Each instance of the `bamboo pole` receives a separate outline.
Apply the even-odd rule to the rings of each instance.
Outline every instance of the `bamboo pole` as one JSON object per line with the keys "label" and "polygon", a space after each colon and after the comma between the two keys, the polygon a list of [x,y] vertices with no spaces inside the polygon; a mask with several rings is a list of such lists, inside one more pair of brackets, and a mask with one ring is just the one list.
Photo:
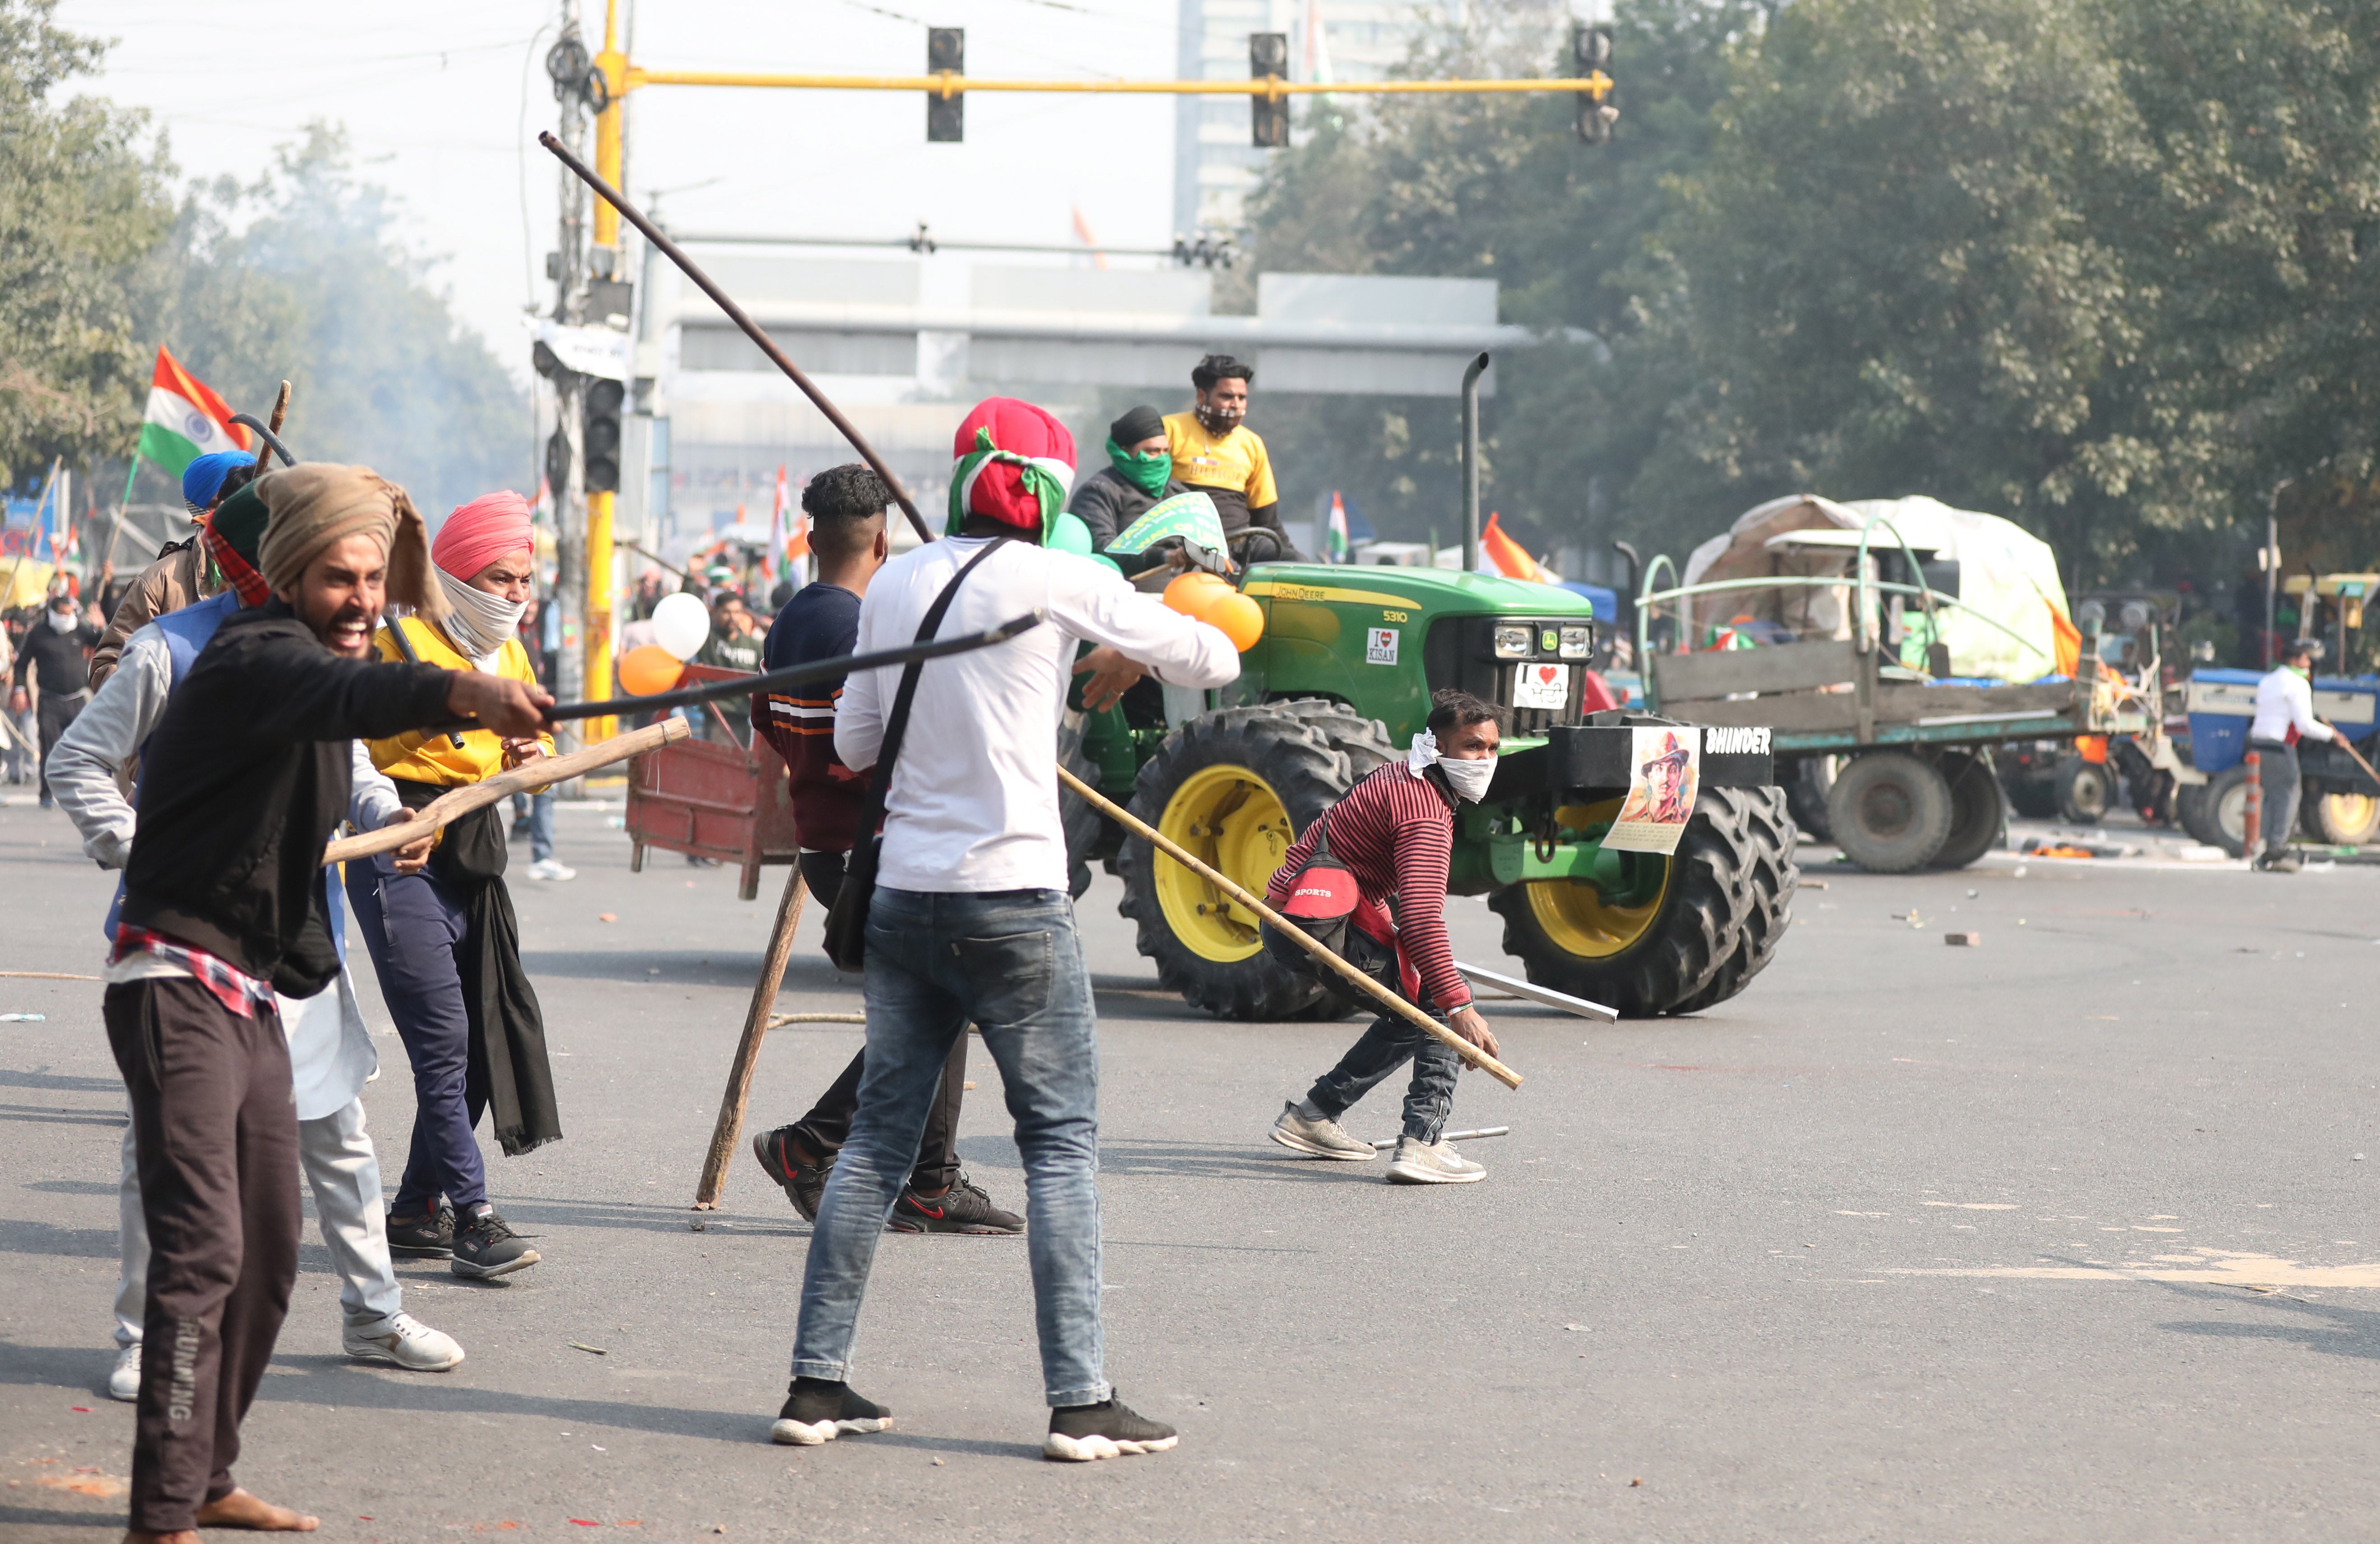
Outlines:
{"label": "bamboo pole", "polygon": [[803,908],[804,890],[798,864],[791,866],[759,979],[754,990],[691,1209],[698,1211],[716,1210],[744,1122],[760,1046],[771,1026],[771,1015]]}
{"label": "bamboo pole", "polygon": [[415,812],[414,820],[330,843],[322,855],[325,865],[378,855],[399,848],[438,831],[459,817],[519,793],[530,792],[688,737],[692,730],[684,720],[674,717],[565,755],[540,757],[474,784],[454,789]]}
{"label": "bamboo pole", "polygon": [[1522,1076],[1343,960],[1245,890],[1098,792],[1061,765],[1057,773],[1066,785],[1093,806],[1211,883],[1306,950],[1315,959],[1407,1022],[1446,1043],[1467,1062],[1485,1070],[1512,1089],[1521,1087]]}

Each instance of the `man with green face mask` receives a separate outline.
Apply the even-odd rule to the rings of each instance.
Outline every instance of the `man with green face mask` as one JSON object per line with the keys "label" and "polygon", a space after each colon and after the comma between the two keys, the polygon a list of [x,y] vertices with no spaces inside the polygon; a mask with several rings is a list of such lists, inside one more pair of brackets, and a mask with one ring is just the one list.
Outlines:
{"label": "man with green face mask", "polygon": [[1111,423],[1106,447],[1109,464],[1078,484],[1065,507],[1089,528],[1094,552],[1103,552],[1115,536],[1164,498],[1187,491],[1172,475],[1172,462],[1162,416],[1154,407],[1135,406]]}
{"label": "man with green face mask", "polygon": [[2314,716],[2310,676],[2321,646],[2313,639],[2299,638],[2283,645],[2279,664],[2258,682],[2248,747],[2258,753],[2262,804],[2263,853],[2251,855],[2257,869],[2295,873],[2301,862],[2289,845],[2297,822],[2301,783],[2294,739],[2329,741],[2338,737],[2335,728]]}

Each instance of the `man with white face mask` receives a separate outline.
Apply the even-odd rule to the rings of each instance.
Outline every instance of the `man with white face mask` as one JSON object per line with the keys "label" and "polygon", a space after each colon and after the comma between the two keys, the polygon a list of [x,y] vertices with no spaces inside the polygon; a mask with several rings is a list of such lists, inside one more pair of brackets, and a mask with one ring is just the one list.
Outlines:
{"label": "man with white face mask", "polygon": [[[390,1246],[396,1255],[449,1258],[451,1273],[472,1280],[503,1276],[537,1264],[540,1255],[513,1233],[490,1202],[475,1127],[484,1111],[505,1154],[517,1157],[562,1136],[539,1003],[520,960],[517,925],[504,879],[507,839],[498,809],[491,805],[448,825],[426,867],[414,871],[387,855],[346,865],[346,892],[414,1075],[418,1110],[404,1174],[385,1222]],[[449,614],[434,626],[418,615],[403,618],[404,643],[384,626],[376,638],[380,655],[534,683],[527,651],[516,633],[533,588],[533,535],[528,505],[518,493],[500,491],[454,510],[440,529],[430,555]],[[370,757],[409,809],[552,750],[551,736],[507,737],[481,729],[456,735],[416,732],[370,742]]]}
{"label": "man with white face mask", "polygon": [[[1405,762],[1383,765],[1358,784],[1294,843],[1269,886],[1268,902],[1281,909],[1327,831],[1328,851],[1354,875],[1361,897],[1347,935],[1353,962],[1493,1056],[1499,1045],[1455,965],[1443,913],[1457,804],[1482,800],[1495,774],[1501,711],[1475,695],[1442,689]],[[1403,1129],[1385,1178],[1400,1184],[1470,1183],[1485,1178],[1485,1167],[1460,1156],[1441,1137],[1462,1064],[1454,1052],[1398,1016],[1382,1015],[1302,1100],[1289,1101],[1269,1134],[1277,1143],[1311,1157],[1354,1161],[1371,1161],[1376,1149],[1341,1129],[1339,1116],[1410,1059],[1415,1064],[1403,1105]]]}
{"label": "man with white face mask", "polygon": [[[89,661],[101,631],[79,619],[73,596],[62,590],[51,596],[41,622],[27,631],[14,668],[14,688],[21,697],[30,676],[39,687],[38,727],[41,760],[39,803],[45,810],[55,805],[48,774],[51,751],[89,699]],[[20,702],[12,699],[10,711],[21,711]]]}

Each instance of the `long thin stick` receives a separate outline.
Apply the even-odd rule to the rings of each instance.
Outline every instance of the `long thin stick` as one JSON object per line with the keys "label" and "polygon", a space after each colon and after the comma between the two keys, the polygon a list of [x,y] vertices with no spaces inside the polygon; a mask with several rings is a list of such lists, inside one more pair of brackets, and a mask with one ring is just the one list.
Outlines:
{"label": "long thin stick", "polygon": [[1110,801],[1061,765],[1057,769],[1059,777],[1087,802],[1211,883],[1306,950],[1315,959],[1382,1004],[1386,1009],[1449,1045],[1465,1060],[1488,1072],[1509,1088],[1518,1088],[1524,1078],[1491,1054],[1467,1041],[1415,1006],[1361,972],[1238,885],[1123,808]]}
{"label": "long thin stick", "polygon": [[804,890],[798,864],[790,869],[759,979],[756,984],[691,1210],[715,1210],[744,1122],[760,1047],[771,1027],[772,1012],[803,909]]}
{"label": "long thin stick", "polygon": [[2345,732],[2327,720],[2320,720],[2336,732],[2337,736],[2333,743],[2345,751],[2375,784],[2380,784],[2380,771],[2375,771],[2372,763],[2357,751],[2348,739]]}
{"label": "long thin stick", "polygon": [[813,403],[883,481],[922,541],[935,540],[902,481],[841,411],[790,359],[768,334],[666,235],[594,170],[569,151],[551,131],[541,131],[538,140],[618,212],[716,303],[739,328]]}
{"label": "long thin stick", "polygon": [[692,730],[683,719],[671,718],[562,756],[540,757],[501,774],[450,791],[416,812],[414,820],[328,844],[322,860],[327,864],[373,856],[404,846],[463,816],[516,794],[530,792],[688,737]]}

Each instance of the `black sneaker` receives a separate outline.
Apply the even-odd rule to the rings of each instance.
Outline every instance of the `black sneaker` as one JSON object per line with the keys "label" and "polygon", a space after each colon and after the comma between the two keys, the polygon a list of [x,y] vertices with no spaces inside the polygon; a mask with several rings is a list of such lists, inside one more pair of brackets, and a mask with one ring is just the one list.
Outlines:
{"label": "black sneaker", "polygon": [[1046,1459],[1082,1462],[1123,1455],[1136,1455],[1170,1450],[1178,1443],[1178,1434],[1170,1425],[1143,1418],[1113,1396],[1104,1404],[1053,1409],[1043,1450]]}
{"label": "black sneaker", "polygon": [[433,1213],[401,1218],[392,1210],[386,1216],[384,1225],[387,1245],[393,1255],[420,1258],[448,1258],[453,1252],[456,1219],[451,1206],[441,1205]]}
{"label": "black sneaker", "polygon": [[455,1275],[476,1279],[492,1279],[539,1263],[540,1254],[517,1235],[492,1207],[460,1222],[454,1235],[450,1270]]}
{"label": "black sneaker", "polygon": [[962,1173],[946,1194],[929,1200],[905,1185],[886,1223],[890,1231],[904,1233],[948,1233],[979,1234],[1015,1234],[1025,1231],[1025,1219],[996,1207],[983,1190],[977,1186]]}
{"label": "black sneaker", "polygon": [[846,1433],[862,1434],[882,1431],[892,1424],[891,1411],[857,1395],[846,1383],[798,1377],[789,1387],[789,1395],[771,1430],[771,1441],[790,1445],[819,1445]]}
{"label": "black sneaker", "polygon": [[802,1161],[792,1140],[793,1127],[786,1126],[755,1135],[751,1144],[755,1158],[771,1179],[779,1185],[804,1220],[815,1222],[823,1187],[833,1162],[812,1165]]}

